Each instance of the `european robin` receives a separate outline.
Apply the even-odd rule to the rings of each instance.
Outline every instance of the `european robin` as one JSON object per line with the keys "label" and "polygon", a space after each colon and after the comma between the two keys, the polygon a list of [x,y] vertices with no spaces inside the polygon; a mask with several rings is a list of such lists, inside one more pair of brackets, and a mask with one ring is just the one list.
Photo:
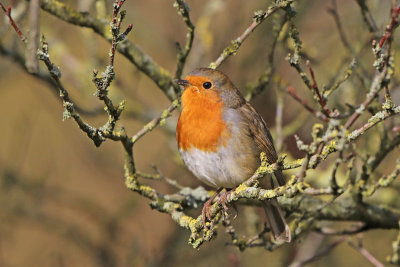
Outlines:
{"label": "european robin", "polygon": [[[181,97],[182,109],[177,126],[177,141],[180,154],[186,166],[202,182],[219,189],[215,195],[206,202],[202,212],[204,225],[208,210],[212,201],[223,188],[230,189],[234,188],[252,176],[260,164],[260,153],[265,152],[269,163],[273,163],[277,160],[277,156],[271,135],[261,115],[255,110],[251,104],[244,99],[240,92],[225,74],[217,70],[206,68],[200,68],[193,71],[182,80],[175,80],[184,90]],[[290,230],[287,224],[276,199],[262,202],[267,215],[267,220],[274,236],[275,240],[290,242],[291,238]],[[274,175],[279,186],[285,185],[285,180],[281,171],[276,171]],[[263,177],[269,180],[262,182],[262,187],[274,188],[274,181],[272,177]]]}

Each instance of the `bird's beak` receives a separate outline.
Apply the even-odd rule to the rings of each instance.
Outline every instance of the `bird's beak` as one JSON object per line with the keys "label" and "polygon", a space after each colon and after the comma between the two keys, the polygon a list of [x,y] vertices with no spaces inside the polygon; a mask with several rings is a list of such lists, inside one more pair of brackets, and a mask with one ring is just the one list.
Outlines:
{"label": "bird's beak", "polygon": [[174,82],[181,86],[186,87],[190,85],[189,81],[185,80],[175,79]]}

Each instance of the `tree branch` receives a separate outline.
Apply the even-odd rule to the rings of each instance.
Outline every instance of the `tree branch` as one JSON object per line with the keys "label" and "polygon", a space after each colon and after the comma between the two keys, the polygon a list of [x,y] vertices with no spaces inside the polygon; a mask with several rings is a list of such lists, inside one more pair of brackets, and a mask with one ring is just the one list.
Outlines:
{"label": "tree branch", "polygon": [[[174,100],[176,96],[174,92],[178,90],[178,86],[174,83],[171,75],[164,69],[153,61],[148,55],[143,52],[135,45],[126,39],[125,41],[118,46],[117,50],[131,62],[141,71],[154,81],[159,88],[163,91],[170,100]],[[109,30],[109,26],[108,22],[101,20],[86,13],[81,13],[73,9],[67,5],[56,0],[42,0],[40,5],[43,10],[57,17],[57,18],[72,24],[92,29],[102,37],[110,42],[112,41],[112,36]]]}

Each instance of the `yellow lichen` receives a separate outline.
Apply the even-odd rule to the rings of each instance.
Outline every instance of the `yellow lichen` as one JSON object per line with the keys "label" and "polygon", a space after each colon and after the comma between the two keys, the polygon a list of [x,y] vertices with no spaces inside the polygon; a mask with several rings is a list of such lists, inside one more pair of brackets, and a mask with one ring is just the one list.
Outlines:
{"label": "yellow lichen", "polygon": [[235,193],[239,194],[246,190],[248,187],[248,186],[243,183],[241,184],[236,188]]}

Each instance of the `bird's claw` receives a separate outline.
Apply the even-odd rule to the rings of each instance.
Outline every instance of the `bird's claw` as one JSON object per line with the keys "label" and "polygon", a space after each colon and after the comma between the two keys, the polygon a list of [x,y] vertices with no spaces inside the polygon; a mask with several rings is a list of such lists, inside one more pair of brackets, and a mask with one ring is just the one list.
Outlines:
{"label": "bird's claw", "polygon": [[205,229],[207,229],[207,223],[206,219],[208,219],[211,223],[212,219],[211,212],[210,213],[211,204],[213,200],[213,198],[210,198],[210,199],[206,201],[202,209],[202,222]]}
{"label": "bird's claw", "polygon": [[[219,197],[217,201],[218,205],[221,206],[222,210],[221,210],[224,220],[225,220],[227,215],[229,215],[228,212],[229,208],[227,204],[228,203],[228,199],[227,198],[230,192],[231,191],[226,191],[222,193],[221,194],[219,189],[213,197],[206,201],[203,207],[202,212],[202,221],[204,228],[204,229],[208,229],[207,223],[207,219],[211,224],[212,227],[212,217],[211,210],[210,212],[212,202],[217,195]],[[233,209],[234,207],[236,213],[235,214],[234,219],[237,217],[238,213],[237,207],[233,203]]]}
{"label": "bird's claw", "polygon": [[222,193],[221,193],[217,202],[222,208],[222,212],[224,220],[226,219],[226,215],[230,215],[228,213],[229,207],[227,205],[227,197],[229,193],[230,192],[226,191]]}

